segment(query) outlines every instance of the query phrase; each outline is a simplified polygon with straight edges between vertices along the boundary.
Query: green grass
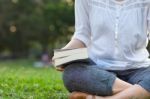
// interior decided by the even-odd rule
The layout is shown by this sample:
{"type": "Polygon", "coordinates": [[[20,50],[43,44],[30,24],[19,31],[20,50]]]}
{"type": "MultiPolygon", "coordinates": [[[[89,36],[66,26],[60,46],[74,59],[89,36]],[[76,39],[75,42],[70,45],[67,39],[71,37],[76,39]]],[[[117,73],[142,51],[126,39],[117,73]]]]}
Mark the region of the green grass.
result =
{"type": "Polygon", "coordinates": [[[60,72],[57,71],[52,68],[36,68],[32,66],[33,62],[28,60],[16,60],[14,61],[0,61],[0,99],[66,99],[68,94],[67,90],[64,88],[63,83],[61,77],[62,76],[60,72]]]}

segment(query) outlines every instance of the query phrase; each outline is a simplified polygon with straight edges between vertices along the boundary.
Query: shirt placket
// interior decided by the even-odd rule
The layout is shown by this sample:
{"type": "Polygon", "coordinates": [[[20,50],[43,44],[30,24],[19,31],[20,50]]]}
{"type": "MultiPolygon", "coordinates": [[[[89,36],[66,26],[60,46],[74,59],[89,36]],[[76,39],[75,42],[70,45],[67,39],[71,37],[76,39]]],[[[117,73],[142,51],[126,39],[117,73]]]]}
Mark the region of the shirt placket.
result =
{"type": "Polygon", "coordinates": [[[121,10],[120,12],[121,8],[118,4],[116,7],[116,11],[115,24],[115,56],[116,58],[119,54],[119,51],[118,48],[119,50],[118,46],[119,48],[118,42],[118,38],[119,26],[119,22],[120,14],[121,10]]]}

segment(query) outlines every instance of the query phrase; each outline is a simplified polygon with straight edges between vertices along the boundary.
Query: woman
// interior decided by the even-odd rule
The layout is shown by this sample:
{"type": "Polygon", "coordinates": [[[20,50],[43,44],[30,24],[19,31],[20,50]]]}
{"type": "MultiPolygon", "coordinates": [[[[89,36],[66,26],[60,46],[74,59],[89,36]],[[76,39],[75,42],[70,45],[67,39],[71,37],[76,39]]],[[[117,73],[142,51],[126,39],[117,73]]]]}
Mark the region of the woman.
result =
{"type": "Polygon", "coordinates": [[[71,92],[70,99],[130,99],[133,97],[137,99],[144,99],[148,97],[150,98],[150,61],[148,52],[146,49],[148,38],[147,30],[150,33],[150,0],[75,0],[75,15],[76,21],[75,28],[75,32],[71,40],[63,49],[71,49],[76,48],[87,47],[88,49],[89,56],[92,61],[88,63],[81,62],[77,63],[73,63],[69,65],[64,69],[63,76],[64,83],[67,89],[71,92]]]}

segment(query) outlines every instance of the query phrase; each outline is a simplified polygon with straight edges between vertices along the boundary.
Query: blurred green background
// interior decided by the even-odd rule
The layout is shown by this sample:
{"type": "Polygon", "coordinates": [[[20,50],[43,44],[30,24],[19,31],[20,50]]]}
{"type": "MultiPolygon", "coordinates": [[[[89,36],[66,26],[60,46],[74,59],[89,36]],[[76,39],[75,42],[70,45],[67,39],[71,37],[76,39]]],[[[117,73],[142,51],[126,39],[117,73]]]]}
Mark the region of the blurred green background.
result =
{"type": "Polygon", "coordinates": [[[67,91],[63,85],[62,77],[62,73],[55,70],[51,63],[51,58],[53,55],[53,49],[63,47],[70,39],[74,31],[74,0],[0,0],[0,99],[66,99],[68,95],[67,91]]]}
{"type": "Polygon", "coordinates": [[[51,54],[53,50],[53,48],[59,48],[63,46],[70,38],[74,30],[74,7],[73,0],[0,0],[0,57],[3,58],[20,58],[33,57],[37,57],[43,52],[47,51],[51,54]]]}

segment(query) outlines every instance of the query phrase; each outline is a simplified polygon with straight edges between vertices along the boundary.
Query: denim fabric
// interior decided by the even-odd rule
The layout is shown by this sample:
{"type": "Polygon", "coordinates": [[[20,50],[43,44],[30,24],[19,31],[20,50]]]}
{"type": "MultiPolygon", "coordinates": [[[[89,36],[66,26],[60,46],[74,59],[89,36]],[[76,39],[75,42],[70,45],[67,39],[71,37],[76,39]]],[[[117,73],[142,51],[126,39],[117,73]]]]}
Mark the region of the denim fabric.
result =
{"type": "Polygon", "coordinates": [[[65,87],[71,92],[76,91],[78,91],[87,93],[95,95],[105,96],[112,95],[112,86],[114,82],[116,77],[115,76],[115,75],[105,70],[103,70],[93,65],[90,65],[86,63],[75,63],[68,65],[65,69],[63,75],[63,79],[65,87]]]}
{"type": "Polygon", "coordinates": [[[143,87],[145,89],[149,92],[150,92],[150,66],[146,68],[142,68],[135,70],[134,70],[133,74],[131,74],[127,77],[129,78],[127,82],[128,82],[132,84],[138,84],[142,86],[140,87],[143,87]]]}
{"type": "Polygon", "coordinates": [[[65,69],[63,73],[63,79],[65,87],[67,88],[69,92],[78,91],[100,96],[107,96],[112,95],[112,87],[116,78],[117,77],[129,83],[134,84],[138,84],[145,89],[150,92],[150,67],[136,69],[122,70],[105,70],[101,68],[100,68],[94,64],[94,62],[90,60],[89,62],[78,62],[69,64],[65,69]]]}

